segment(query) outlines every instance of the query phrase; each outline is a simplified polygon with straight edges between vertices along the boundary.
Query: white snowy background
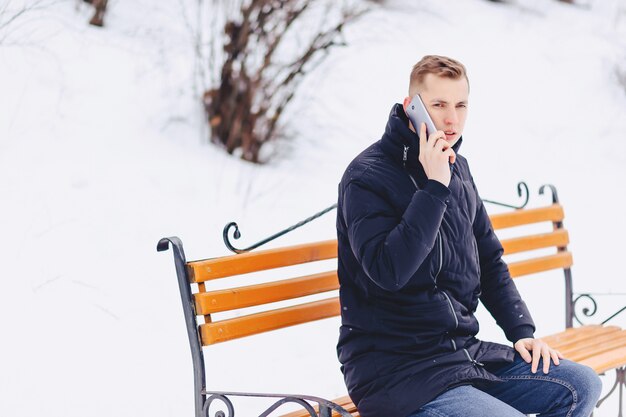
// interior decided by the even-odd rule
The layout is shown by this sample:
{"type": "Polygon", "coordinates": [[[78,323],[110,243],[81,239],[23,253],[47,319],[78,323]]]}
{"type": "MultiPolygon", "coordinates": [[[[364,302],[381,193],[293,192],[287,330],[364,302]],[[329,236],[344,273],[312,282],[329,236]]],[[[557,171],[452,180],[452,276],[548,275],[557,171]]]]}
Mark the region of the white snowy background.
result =
{"type": "MultiPolygon", "coordinates": [[[[221,238],[222,227],[233,219],[241,225],[243,247],[335,203],[338,180],[349,160],[381,135],[391,105],[405,97],[409,69],[423,55],[431,53],[453,56],[466,64],[471,82],[470,111],[461,151],[469,160],[482,197],[518,203],[515,186],[522,179],[531,186],[531,205],[547,204],[549,197],[536,195],[540,184],[551,183],[558,187],[572,241],[575,292],[614,293],[597,297],[601,309],[590,321],[603,319],[626,303],[624,261],[626,156],[623,149],[626,127],[626,87],[617,74],[626,74],[626,3],[622,0],[589,0],[584,8],[546,0],[513,0],[507,5],[478,0],[393,0],[367,15],[347,31],[348,47],[338,49],[306,80],[289,111],[290,143],[280,157],[265,166],[250,165],[209,144],[200,101],[193,40],[195,1],[110,0],[103,30],[86,24],[92,12],[78,0],[46,1],[41,8],[23,15],[0,34],[0,382],[0,416],[191,416],[193,411],[191,362],[171,253],[156,253],[155,246],[160,237],[176,235],[183,239],[188,259],[228,255],[221,238]]],[[[206,348],[208,389],[305,393],[333,398],[346,394],[335,353],[338,319],[333,319],[206,348]]],[[[517,282],[537,322],[537,336],[561,331],[564,323],[563,275],[556,273],[546,279],[530,277],[517,282]]],[[[334,212],[272,243],[270,247],[335,237],[334,212]]],[[[502,333],[482,308],[480,338],[505,342],[502,333]]],[[[595,414],[600,417],[616,415],[616,395],[595,414]]],[[[20,8],[26,1],[0,0],[0,10],[20,8]]],[[[238,415],[253,415],[254,406],[244,401],[238,415]]],[[[613,384],[613,373],[604,377],[605,391],[613,384]]],[[[612,323],[626,326],[625,314],[612,323]]]]}

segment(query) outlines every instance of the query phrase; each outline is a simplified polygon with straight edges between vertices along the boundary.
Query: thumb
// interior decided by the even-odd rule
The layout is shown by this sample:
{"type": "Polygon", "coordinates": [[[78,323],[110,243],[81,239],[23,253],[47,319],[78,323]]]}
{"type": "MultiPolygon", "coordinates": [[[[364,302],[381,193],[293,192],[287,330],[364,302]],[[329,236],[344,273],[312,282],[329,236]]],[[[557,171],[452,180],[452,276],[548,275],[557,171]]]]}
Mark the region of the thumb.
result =
{"type": "Polygon", "coordinates": [[[525,362],[529,363],[532,361],[532,357],[530,353],[523,342],[522,341],[518,341],[514,346],[516,350],[520,355],[525,362]]]}

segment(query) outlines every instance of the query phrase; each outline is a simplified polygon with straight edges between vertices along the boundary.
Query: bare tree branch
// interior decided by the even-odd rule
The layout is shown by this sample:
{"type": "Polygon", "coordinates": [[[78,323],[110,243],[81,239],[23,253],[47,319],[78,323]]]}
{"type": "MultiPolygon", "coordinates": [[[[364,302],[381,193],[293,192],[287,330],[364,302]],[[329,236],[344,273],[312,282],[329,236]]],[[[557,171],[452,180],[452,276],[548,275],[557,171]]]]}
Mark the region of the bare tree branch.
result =
{"type": "MultiPolygon", "coordinates": [[[[362,0],[245,0],[238,3],[238,13],[224,19],[222,56],[218,79],[204,94],[204,104],[211,130],[211,141],[223,145],[228,153],[232,153],[237,149],[241,149],[243,159],[258,163],[261,146],[275,137],[278,125],[285,109],[292,100],[303,78],[327,57],[331,48],[347,44],[343,38],[343,28],[368,10],[362,6],[362,0]],[[309,38],[302,48],[294,34],[309,38]],[[317,29],[310,28],[312,23],[317,22],[317,29]],[[340,9],[346,4],[351,4],[345,10],[340,9]]],[[[210,65],[217,64],[218,60],[213,60],[210,65]]],[[[211,55],[218,50],[213,48],[211,55]]]]}

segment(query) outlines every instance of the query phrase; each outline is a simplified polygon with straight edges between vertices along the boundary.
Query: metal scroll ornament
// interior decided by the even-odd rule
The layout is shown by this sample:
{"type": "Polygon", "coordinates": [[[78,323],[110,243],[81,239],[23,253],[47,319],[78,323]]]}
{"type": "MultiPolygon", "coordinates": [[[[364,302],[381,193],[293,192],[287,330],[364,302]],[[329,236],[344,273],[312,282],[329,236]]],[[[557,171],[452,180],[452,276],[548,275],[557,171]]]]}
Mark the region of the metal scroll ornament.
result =
{"type": "Polygon", "coordinates": [[[581,325],[585,324],[580,320],[578,314],[580,312],[586,317],[591,317],[595,315],[597,311],[597,303],[591,295],[587,294],[580,294],[574,299],[573,303],[574,307],[573,309],[574,319],[581,325]],[[587,305],[578,304],[581,301],[587,305]]]}
{"type": "Polygon", "coordinates": [[[230,241],[229,235],[229,231],[234,228],[233,235],[234,239],[239,239],[241,235],[239,228],[236,222],[230,222],[224,227],[223,234],[224,242],[228,249],[237,254],[248,252],[253,250],[275,239],[300,227],[312,221],[337,207],[336,203],[327,208],[273,235],[244,249],[235,248],[230,241]]]}
{"type": "Polygon", "coordinates": [[[234,417],[235,413],[234,412],[234,408],[232,402],[226,396],[219,394],[214,394],[207,398],[203,408],[203,413],[205,417],[211,417],[209,413],[211,413],[209,409],[212,403],[217,400],[223,403],[226,407],[228,414],[221,410],[216,411],[213,417],[234,417]]]}
{"type": "MultiPolygon", "coordinates": [[[[591,317],[596,314],[598,305],[596,301],[591,294],[579,294],[573,301],[573,310],[574,318],[580,325],[584,325],[578,315],[578,310],[586,317],[591,317]],[[587,304],[585,306],[579,307],[578,302],[587,304]]],[[[605,324],[626,310],[626,306],[624,306],[600,323],[603,325],[605,324]]],[[[616,294],[607,293],[605,294],[594,294],[597,295],[618,295],[616,294]]]]}

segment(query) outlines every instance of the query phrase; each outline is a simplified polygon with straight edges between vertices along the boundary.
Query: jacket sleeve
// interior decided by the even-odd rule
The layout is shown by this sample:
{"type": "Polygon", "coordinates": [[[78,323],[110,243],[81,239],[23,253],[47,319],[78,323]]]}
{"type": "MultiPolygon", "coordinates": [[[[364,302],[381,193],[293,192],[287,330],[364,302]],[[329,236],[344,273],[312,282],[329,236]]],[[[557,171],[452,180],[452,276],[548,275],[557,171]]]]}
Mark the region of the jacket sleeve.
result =
{"type": "Polygon", "coordinates": [[[389,291],[396,291],[404,287],[415,273],[434,246],[438,230],[446,208],[446,200],[450,192],[446,186],[434,180],[429,180],[424,188],[415,192],[410,203],[400,219],[390,203],[381,195],[362,183],[352,182],[347,185],[343,194],[342,214],[346,223],[348,238],[353,254],[369,278],[380,287],[389,291]]]}
{"type": "Polygon", "coordinates": [[[481,270],[481,288],[482,294],[480,298],[483,304],[495,319],[497,323],[503,330],[508,340],[514,343],[523,338],[532,338],[535,330],[535,326],[529,311],[525,303],[522,299],[511,276],[507,265],[502,259],[503,247],[495,234],[490,220],[480,197],[472,180],[477,202],[477,211],[473,226],[474,233],[478,247],[481,270]]]}

